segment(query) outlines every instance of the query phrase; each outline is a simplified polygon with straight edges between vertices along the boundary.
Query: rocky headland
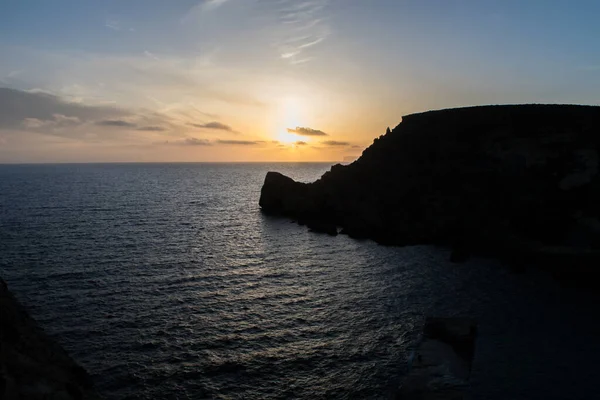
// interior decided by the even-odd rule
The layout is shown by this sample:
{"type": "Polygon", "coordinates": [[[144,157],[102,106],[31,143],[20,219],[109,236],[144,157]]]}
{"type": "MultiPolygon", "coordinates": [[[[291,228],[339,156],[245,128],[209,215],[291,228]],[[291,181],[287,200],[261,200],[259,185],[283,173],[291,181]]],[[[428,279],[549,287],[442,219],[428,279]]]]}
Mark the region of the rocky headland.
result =
{"type": "Polygon", "coordinates": [[[405,116],[397,127],[374,140],[358,160],[349,165],[335,165],[314,183],[299,183],[276,172],[268,172],[261,192],[260,205],[263,213],[289,217],[317,232],[349,234],[353,238],[369,238],[386,245],[434,244],[452,247],[452,260],[462,261],[471,253],[505,259],[518,267],[533,261],[542,261],[546,267],[564,271],[563,266],[568,263],[571,271],[588,267],[600,260],[600,173],[600,107],[568,105],[507,105],[473,107],[433,111],[405,116]]]}
{"type": "Polygon", "coordinates": [[[54,341],[46,335],[9,291],[5,282],[0,278],[0,399],[13,400],[90,400],[99,399],[93,389],[92,380],[85,370],[81,367],[54,341]]]}

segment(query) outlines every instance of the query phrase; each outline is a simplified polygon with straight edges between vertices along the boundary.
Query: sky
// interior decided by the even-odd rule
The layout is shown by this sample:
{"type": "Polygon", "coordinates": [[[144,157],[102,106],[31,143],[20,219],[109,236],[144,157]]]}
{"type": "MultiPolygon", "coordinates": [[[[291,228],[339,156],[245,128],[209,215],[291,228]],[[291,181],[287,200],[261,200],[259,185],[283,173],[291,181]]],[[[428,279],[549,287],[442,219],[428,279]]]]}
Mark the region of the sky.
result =
{"type": "Polygon", "coordinates": [[[83,162],[343,161],[356,157],[388,128],[400,123],[403,115],[435,109],[486,104],[544,103],[600,104],[600,2],[592,0],[171,0],[0,0],[0,163],[83,162]]]}

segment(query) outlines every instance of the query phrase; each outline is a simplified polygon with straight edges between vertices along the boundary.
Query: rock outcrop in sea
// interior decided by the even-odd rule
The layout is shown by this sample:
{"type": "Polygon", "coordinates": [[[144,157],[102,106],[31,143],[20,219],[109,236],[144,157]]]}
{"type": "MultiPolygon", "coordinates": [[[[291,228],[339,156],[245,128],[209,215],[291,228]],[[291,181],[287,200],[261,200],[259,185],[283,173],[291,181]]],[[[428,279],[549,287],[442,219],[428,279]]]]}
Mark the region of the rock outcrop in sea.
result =
{"type": "Polygon", "coordinates": [[[0,399],[11,400],[94,400],[99,398],[94,391],[91,378],[83,368],[77,364],[56,342],[49,338],[28,314],[24,307],[20,304],[9,291],[5,282],[0,278],[0,399]]]}
{"type": "Polygon", "coordinates": [[[261,192],[260,205],[264,213],[286,216],[329,233],[344,233],[356,238],[370,238],[382,244],[396,245],[427,244],[447,245],[454,249],[453,259],[459,261],[474,253],[509,259],[518,263],[531,257],[545,257],[548,262],[561,261],[588,264],[599,259],[600,241],[600,107],[568,105],[505,105],[440,110],[405,116],[400,124],[388,133],[375,139],[358,160],[347,166],[335,165],[313,184],[298,183],[276,172],[268,172],[261,192]]]}

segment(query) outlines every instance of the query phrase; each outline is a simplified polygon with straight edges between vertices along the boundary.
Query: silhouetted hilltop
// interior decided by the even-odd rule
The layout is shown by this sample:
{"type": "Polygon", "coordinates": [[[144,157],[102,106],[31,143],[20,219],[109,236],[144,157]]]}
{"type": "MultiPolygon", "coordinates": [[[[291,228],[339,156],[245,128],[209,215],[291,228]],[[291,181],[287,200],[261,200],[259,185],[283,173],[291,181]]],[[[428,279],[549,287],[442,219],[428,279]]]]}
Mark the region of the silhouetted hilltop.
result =
{"type": "Polygon", "coordinates": [[[311,184],[297,183],[277,173],[268,172],[261,194],[260,205],[264,213],[285,215],[306,223],[315,230],[336,234],[332,226],[342,227],[342,232],[354,237],[371,238],[380,243],[401,245],[430,243],[454,246],[456,259],[471,251],[505,257],[522,258],[552,254],[552,259],[595,257],[600,247],[600,180],[598,176],[600,140],[600,107],[568,105],[509,105],[505,106],[484,106],[433,111],[405,116],[397,127],[376,139],[357,161],[347,166],[335,165],[317,181],[311,184]]]}

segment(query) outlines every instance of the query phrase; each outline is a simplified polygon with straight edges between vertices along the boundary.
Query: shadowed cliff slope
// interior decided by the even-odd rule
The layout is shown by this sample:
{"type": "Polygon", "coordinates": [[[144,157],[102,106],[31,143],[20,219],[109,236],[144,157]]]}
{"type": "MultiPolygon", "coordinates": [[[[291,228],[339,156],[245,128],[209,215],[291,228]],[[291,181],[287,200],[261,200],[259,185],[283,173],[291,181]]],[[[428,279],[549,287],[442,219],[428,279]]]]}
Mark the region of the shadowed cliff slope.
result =
{"type": "Polygon", "coordinates": [[[28,314],[9,291],[5,282],[0,277],[0,399],[13,400],[90,400],[99,399],[93,389],[92,380],[85,370],[74,362],[70,357],[56,342],[49,338],[28,314]]]}
{"type": "Polygon", "coordinates": [[[316,182],[309,184],[298,183],[275,172],[267,173],[259,204],[265,213],[292,217],[319,231],[331,231],[334,225],[353,237],[371,238],[380,243],[400,245],[430,243],[455,246],[455,249],[497,255],[543,253],[554,252],[558,258],[576,253],[595,257],[595,250],[600,248],[600,179],[598,174],[600,142],[600,107],[564,105],[512,105],[508,106],[485,106],[433,111],[405,116],[400,124],[390,132],[376,139],[357,161],[347,166],[335,165],[316,182]]]}

